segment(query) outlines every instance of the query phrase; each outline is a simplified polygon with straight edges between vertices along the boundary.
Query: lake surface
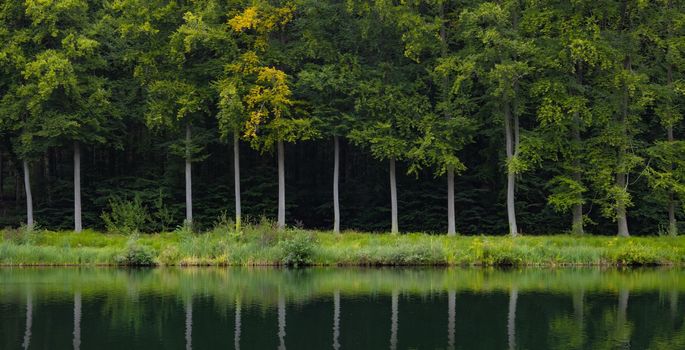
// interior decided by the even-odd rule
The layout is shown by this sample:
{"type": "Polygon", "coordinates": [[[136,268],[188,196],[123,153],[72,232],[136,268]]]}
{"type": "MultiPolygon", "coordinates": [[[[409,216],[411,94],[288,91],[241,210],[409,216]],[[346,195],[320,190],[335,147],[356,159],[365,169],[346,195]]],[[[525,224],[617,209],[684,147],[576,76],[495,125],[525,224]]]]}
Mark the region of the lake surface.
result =
{"type": "Polygon", "coordinates": [[[604,270],[596,269],[532,269],[510,270],[484,269],[314,269],[301,270],[216,268],[157,269],[0,268],[0,349],[7,349],[297,349],[685,349],[685,269],[604,270]]]}

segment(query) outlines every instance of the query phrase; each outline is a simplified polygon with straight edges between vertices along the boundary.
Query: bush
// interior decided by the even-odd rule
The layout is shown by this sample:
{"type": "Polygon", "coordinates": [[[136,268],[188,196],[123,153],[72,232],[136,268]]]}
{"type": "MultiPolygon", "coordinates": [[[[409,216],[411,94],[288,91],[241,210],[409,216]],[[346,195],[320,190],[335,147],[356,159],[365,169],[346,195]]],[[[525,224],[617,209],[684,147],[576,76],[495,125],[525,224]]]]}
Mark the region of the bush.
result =
{"type": "Polygon", "coordinates": [[[150,219],[147,208],[143,206],[140,199],[137,195],[132,201],[123,199],[116,197],[109,201],[110,209],[110,213],[103,212],[101,216],[108,231],[129,235],[138,233],[150,219]]]}
{"type": "Polygon", "coordinates": [[[129,241],[125,249],[122,254],[116,257],[116,263],[120,265],[133,266],[151,266],[155,265],[153,252],[148,248],[144,246],[139,245],[135,239],[129,241]]]}
{"type": "Polygon", "coordinates": [[[35,225],[33,229],[23,224],[18,228],[8,228],[4,230],[2,235],[4,240],[19,245],[28,245],[33,243],[33,234],[36,229],[35,225]]]}
{"type": "Polygon", "coordinates": [[[280,242],[280,246],[283,252],[283,256],[281,260],[282,263],[287,266],[294,266],[294,267],[311,265],[313,252],[316,244],[312,236],[306,233],[299,233],[291,237],[280,242]]]}
{"type": "Polygon", "coordinates": [[[178,248],[172,245],[165,248],[160,254],[158,259],[161,264],[168,265],[176,265],[181,259],[181,254],[178,248]]]}

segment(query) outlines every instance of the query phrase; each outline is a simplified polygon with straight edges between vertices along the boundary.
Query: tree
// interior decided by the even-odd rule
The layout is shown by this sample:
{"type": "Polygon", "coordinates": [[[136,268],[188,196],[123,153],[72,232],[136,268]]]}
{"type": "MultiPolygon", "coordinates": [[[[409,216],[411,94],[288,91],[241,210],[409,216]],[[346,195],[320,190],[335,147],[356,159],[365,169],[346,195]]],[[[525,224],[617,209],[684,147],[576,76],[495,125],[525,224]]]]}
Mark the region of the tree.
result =
{"type": "Polygon", "coordinates": [[[618,236],[629,236],[627,216],[627,208],[633,205],[629,190],[629,174],[643,163],[643,157],[635,151],[640,149],[641,143],[637,138],[641,124],[641,115],[646,107],[651,103],[652,97],[647,88],[638,45],[636,41],[638,34],[635,30],[634,23],[638,22],[643,11],[639,2],[627,1],[620,4],[613,3],[603,8],[605,17],[600,19],[604,26],[601,33],[601,40],[605,42],[610,51],[611,60],[607,68],[602,71],[595,82],[595,90],[598,95],[593,111],[596,124],[594,135],[589,141],[589,162],[594,171],[592,180],[602,195],[598,198],[604,215],[617,221],[618,236]]]}
{"type": "Polygon", "coordinates": [[[473,62],[466,57],[460,56],[460,49],[454,45],[459,41],[453,27],[449,27],[450,20],[458,16],[460,8],[446,1],[427,1],[426,4],[400,6],[394,13],[403,34],[406,56],[422,66],[431,78],[430,85],[435,87],[430,96],[432,103],[431,113],[424,114],[419,127],[423,136],[409,153],[416,167],[410,170],[415,172],[423,165],[434,166],[436,176],[447,174],[447,235],[456,235],[454,176],[465,170],[465,166],[458,157],[458,152],[471,140],[474,124],[469,117],[474,108],[471,92],[472,82],[470,78],[474,69],[473,62]]]}
{"type": "MultiPolygon", "coordinates": [[[[275,40],[272,35],[278,34],[278,45],[284,45],[286,40],[284,31],[287,24],[291,21],[295,6],[288,2],[279,7],[260,2],[245,8],[233,15],[228,24],[238,37],[240,57],[226,68],[233,77],[220,83],[222,98],[233,99],[234,109],[244,112],[247,116],[244,128],[244,137],[250,140],[252,147],[261,151],[269,151],[277,147],[279,188],[278,203],[278,228],[285,228],[285,157],[284,142],[312,139],[318,133],[312,127],[310,119],[295,115],[294,104],[287,74],[283,70],[269,64],[267,50],[270,41],[275,40]]],[[[276,57],[273,61],[284,66],[286,62],[279,62],[277,54],[268,52],[276,57]]]]}
{"type": "Polygon", "coordinates": [[[297,17],[294,24],[301,40],[294,45],[293,51],[299,56],[304,57],[304,63],[299,70],[295,86],[294,93],[299,100],[306,101],[306,108],[316,127],[326,137],[332,138],[334,155],[333,170],[333,232],[340,233],[339,179],[340,175],[340,139],[345,139],[354,124],[354,100],[352,95],[355,83],[359,78],[359,57],[352,53],[358,50],[359,41],[355,40],[358,36],[358,24],[353,15],[340,4],[308,0],[302,0],[299,5],[308,9],[303,15],[297,17]]]}
{"type": "Polygon", "coordinates": [[[642,46],[650,49],[645,53],[649,56],[648,74],[651,78],[650,87],[654,94],[654,111],[661,127],[665,129],[665,140],[658,140],[647,151],[649,161],[646,169],[651,189],[666,199],[668,218],[668,233],[674,236],[678,234],[676,214],[676,201],[685,194],[685,165],[683,161],[685,157],[685,142],[676,139],[674,131],[681,126],[683,120],[682,107],[685,101],[685,86],[682,73],[685,69],[685,55],[681,52],[685,47],[685,18],[681,2],[667,1],[652,2],[646,10],[647,22],[640,27],[645,42],[642,46]]]}
{"type": "Polygon", "coordinates": [[[118,28],[122,36],[130,36],[133,42],[130,46],[135,56],[135,66],[133,74],[145,88],[146,105],[145,120],[149,127],[156,130],[182,133],[180,142],[172,144],[170,149],[172,153],[182,157],[185,164],[185,189],[186,225],[193,226],[192,176],[192,162],[203,159],[202,151],[205,138],[193,139],[193,130],[201,126],[203,119],[210,111],[212,93],[205,74],[211,74],[211,70],[194,70],[193,62],[184,55],[185,46],[180,35],[173,37],[174,32],[181,26],[180,20],[188,8],[173,2],[168,3],[161,1],[149,2],[138,0],[127,0],[116,4],[115,8],[118,12],[118,28]]]}
{"type": "Polygon", "coordinates": [[[213,81],[211,94],[218,95],[214,98],[218,109],[217,116],[219,132],[223,139],[227,139],[231,133],[233,137],[235,213],[236,231],[241,228],[240,173],[240,161],[239,142],[242,125],[245,121],[243,114],[243,107],[236,97],[236,85],[224,67],[235,61],[237,53],[236,44],[227,23],[227,10],[223,8],[221,2],[210,0],[195,3],[193,8],[183,16],[184,22],[172,36],[172,46],[183,55],[183,61],[186,68],[201,74],[196,81],[195,85],[202,85],[203,90],[209,88],[208,81],[213,81]]]}
{"type": "Polygon", "coordinates": [[[506,204],[510,236],[516,236],[519,232],[516,219],[515,200],[515,187],[516,175],[526,169],[519,157],[520,133],[520,117],[523,108],[525,95],[521,90],[524,79],[532,70],[529,61],[535,48],[530,40],[521,36],[519,25],[522,9],[519,1],[488,2],[481,3],[474,7],[465,9],[460,16],[460,38],[464,45],[463,54],[473,62],[474,73],[479,81],[488,91],[490,98],[486,103],[495,111],[503,117],[505,139],[507,179],[506,204]]]}
{"type": "Polygon", "coordinates": [[[522,155],[531,163],[539,162],[543,158],[553,161],[560,166],[559,173],[548,182],[553,191],[547,200],[560,212],[572,212],[571,233],[584,234],[583,204],[587,201],[584,197],[588,189],[583,179],[587,161],[584,156],[587,146],[582,134],[590,128],[592,121],[592,92],[590,84],[597,69],[608,67],[609,61],[607,54],[608,49],[601,40],[596,40],[600,35],[600,26],[597,19],[592,15],[600,4],[593,1],[569,3],[539,3],[527,11],[525,30],[535,37],[536,45],[539,50],[535,58],[535,64],[539,71],[530,91],[536,100],[538,127],[534,132],[535,142],[531,142],[522,155]]]}

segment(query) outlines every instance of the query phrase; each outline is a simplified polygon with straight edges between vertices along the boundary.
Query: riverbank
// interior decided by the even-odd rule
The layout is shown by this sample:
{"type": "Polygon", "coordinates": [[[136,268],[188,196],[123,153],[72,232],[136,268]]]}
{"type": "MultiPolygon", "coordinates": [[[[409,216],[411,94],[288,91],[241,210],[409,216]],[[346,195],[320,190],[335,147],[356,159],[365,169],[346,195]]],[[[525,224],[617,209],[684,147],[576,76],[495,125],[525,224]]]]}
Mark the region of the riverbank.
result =
{"type": "Polygon", "coordinates": [[[608,266],[685,265],[685,237],[638,237],[624,238],[601,236],[582,236],[562,235],[509,237],[505,236],[464,236],[450,237],[417,233],[397,235],[347,232],[338,235],[328,232],[289,229],[280,233],[272,227],[249,226],[238,233],[220,229],[200,234],[195,234],[182,230],[167,233],[130,235],[85,231],[80,233],[68,232],[4,230],[0,244],[0,266],[128,265],[133,266],[304,266],[308,265],[319,266],[608,266]]]}

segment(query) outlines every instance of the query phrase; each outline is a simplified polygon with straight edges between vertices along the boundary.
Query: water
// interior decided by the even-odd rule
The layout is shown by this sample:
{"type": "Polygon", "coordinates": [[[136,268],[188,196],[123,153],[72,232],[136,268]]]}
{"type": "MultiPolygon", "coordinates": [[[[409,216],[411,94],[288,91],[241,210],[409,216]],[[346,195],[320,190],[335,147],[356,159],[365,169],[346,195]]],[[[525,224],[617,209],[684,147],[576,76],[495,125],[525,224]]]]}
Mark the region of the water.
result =
{"type": "Polygon", "coordinates": [[[588,269],[527,269],[519,270],[469,269],[319,269],[297,270],[265,269],[150,269],[146,270],[98,269],[43,269],[1,268],[0,273],[0,349],[13,349],[296,349],[685,349],[685,270],[676,269],[612,270],[588,269]]]}

